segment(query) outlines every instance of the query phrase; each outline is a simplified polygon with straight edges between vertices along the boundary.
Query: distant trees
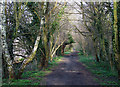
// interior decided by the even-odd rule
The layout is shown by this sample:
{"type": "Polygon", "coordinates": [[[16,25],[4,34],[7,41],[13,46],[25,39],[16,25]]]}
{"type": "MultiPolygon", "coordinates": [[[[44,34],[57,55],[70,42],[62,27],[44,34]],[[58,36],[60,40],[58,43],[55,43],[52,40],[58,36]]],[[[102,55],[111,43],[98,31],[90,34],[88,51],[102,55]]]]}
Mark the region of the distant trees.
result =
{"type": "MultiPolygon", "coordinates": [[[[79,33],[84,36],[87,37],[91,38],[91,39],[93,43],[94,50],[96,58],[96,61],[99,62],[103,61],[105,62],[109,62],[109,64],[112,70],[114,69],[112,68],[116,66],[118,73],[120,79],[120,60],[119,62],[120,57],[119,54],[120,56],[119,38],[119,20],[119,16],[118,16],[120,12],[119,6],[120,2],[116,2],[116,0],[114,0],[114,3],[98,2],[88,2],[82,3],[75,2],[76,4],[79,7],[79,11],[76,7],[75,9],[80,13],[78,14],[82,15],[82,20],[81,20],[84,25],[85,28],[88,33],[86,33],[86,34],[76,27],[79,33]]],[[[86,42],[87,44],[87,41],[86,42]]]]}
{"type": "MultiPolygon", "coordinates": [[[[105,35],[110,33],[106,31],[107,29],[105,30],[106,27],[104,25],[108,26],[109,25],[107,21],[111,20],[106,17],[108,17],[110,12],[108,11],[106,6],[110,4],[108,3],[101,3],[97,2],[93,3],[94,2],[88,3],[83,4],[82,2],[80,3],[75,3],[80,7],[78,8],[82,10],[81,11],[77,11],[82,15],[82,21],[85,27],[85,28],[89,33],[89,34],[88,36],[87,34],[82,36],[86,36],[91,38],[93,42],[93,46],[95,51],[94,50],[96,57],[96,61],[99,62],[101,60],[107,60],[107,53],[105,43],[107,36],[105,35]]],[[[108,43],[107,41],[106,43],[108,43]]]]}

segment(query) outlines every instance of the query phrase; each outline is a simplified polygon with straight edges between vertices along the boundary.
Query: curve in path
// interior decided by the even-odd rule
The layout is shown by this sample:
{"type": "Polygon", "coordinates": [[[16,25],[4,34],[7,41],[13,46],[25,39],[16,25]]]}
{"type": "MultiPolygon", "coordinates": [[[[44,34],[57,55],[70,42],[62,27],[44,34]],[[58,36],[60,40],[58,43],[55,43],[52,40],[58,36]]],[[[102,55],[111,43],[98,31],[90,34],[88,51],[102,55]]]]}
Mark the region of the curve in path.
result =
{"type": "Polygon", "coordinates": [[[64,56],[64,58],[62,58],[62,60],[57,67],[52,70],[52,73],[49,74],[45,77],[46,85],[99,85],[92,79],[94,78],[91,74],[82,64],[83,63],[78,62],[79,56],[78,58],[77,52],[74,52],[67,56],[64,56]]]}

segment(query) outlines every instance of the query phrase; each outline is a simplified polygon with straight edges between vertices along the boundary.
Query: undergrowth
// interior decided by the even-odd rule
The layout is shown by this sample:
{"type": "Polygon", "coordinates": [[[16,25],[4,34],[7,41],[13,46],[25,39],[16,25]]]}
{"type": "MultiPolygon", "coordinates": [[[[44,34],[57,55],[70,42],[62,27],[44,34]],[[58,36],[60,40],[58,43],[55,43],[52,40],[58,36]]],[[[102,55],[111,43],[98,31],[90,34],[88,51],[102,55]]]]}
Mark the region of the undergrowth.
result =
{"type": "Polygon", "coordinates": [[[109,65],[108,62],[104,62],[102,61],[99,63],[95,61],[94,57],[90,55],[88,56],[81,55],[81,53],[77,53],[79,54],[79,59],[80,57],[79,61],[83,63],[84,66],[88,69],[96,76],[95,80],[102,85],[119,85],[120,84],[118,80],[117,81],[118,74],[117,76],[117,71],[115,70],[111,70],[109,65]]]}

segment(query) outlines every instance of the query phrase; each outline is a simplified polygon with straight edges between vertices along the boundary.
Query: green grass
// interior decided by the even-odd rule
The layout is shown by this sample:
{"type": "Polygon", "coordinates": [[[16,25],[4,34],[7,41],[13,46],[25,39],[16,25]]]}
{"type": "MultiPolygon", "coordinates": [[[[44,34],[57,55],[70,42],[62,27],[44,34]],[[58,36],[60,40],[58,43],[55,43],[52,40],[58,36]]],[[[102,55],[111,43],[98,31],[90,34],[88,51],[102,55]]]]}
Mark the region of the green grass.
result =
{"type": "Polygon", "coordinates": [[[22,76],[22,79],[14,80],[13,80],[10,82],[6,79],[3,80],[4,84],[3,82],[3,85],[31,85],[32,84],[33,85],[37,83],[38,84],[39,82],[39,85],[41,80],[42,82],[42,79],[45,75],[47,72],[43,71],[26,71],[28,72],[24,72],[22,76]]]}
{"type": "Polygon", "coordinates": [[[9,81],[6,79],[3,80],[4,83],[2,85],[8,85],[6,86],[11,85],[30,85],[32,82],[32,80],[22,79],[15,80],[9,81]],[[6,82],[4,82],[4,81],[5,81],[6,82]]]}
{"type": "Polygon", "coordinates": [[[81,52],[79,53],[77,54],[79,55],[83,55],[85,53],[81,52]]]}
{"type": "Polygon", "coordinates": [[[49,67],[44,70],[49,70],[55,66],[57,66],[59,61],[61,61],[62,56],[57,56],[59,57],[54,57],[52,61],[53,62],[49,62],[49,67]]]}
{"type": "MultiPolygon", "coordinates": [[[[57,61],[58,62],[61,60],[62,56],[57,57],[53,58],[53,61],[51,62],[49,62],[49,66],[47,68],[40,71],[28,71],[23,73],[22,75],[22,79],[14,80],[9,81],[8,79],[3,79],[3,84],[1,85],[8,85],[6,86],[13,85],[18,85],[16,86],[25,85],[38,85],[42,84],[40,83],[44,81],[43,80],[44,76],[52,72],[51,69],[52,68],[58,65],[57,61]]],[[[43,84],[45,84],[44,82],[43,84]]]]}
{"type": "Polygon", "coordinates": [[[22,78],[34,77],[41,76],[41,77],[45,75],[45,72],[43,71],[28,71],[24,73],[23,72],[22,78]]]}
{"type": "Polygon", "coordinates": [[[68,52],[64,52],[64,54],[70,54],[72,52],[70,51],[66,51],[68,52]]]}
{"type": "Polygon", "coordinates": [[[79,61],[82,62],[84,66],[88,69],[97,77],[94,79],[102,85],[118,85],[119,83],[119,81],[117,80],[118,74],[117,76],[117,71],[115,70],[111,70],[108,62],[103,62],[97,63],[94,58],[94,57],[90,55],[88,56],[81,55],[81,53],[79,53],[79,57],[80,57],[79,61]]]}

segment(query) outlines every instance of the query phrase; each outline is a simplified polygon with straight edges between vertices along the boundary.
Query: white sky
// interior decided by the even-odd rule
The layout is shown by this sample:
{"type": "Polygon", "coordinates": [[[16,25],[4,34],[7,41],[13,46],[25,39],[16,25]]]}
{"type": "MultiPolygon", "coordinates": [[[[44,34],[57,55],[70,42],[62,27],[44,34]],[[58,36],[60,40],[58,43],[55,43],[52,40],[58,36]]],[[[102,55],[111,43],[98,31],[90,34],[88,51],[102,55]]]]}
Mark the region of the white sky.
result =
{"type": "Polygon", "coordinates": [[[0,0],[0,2],[4,2],[2,1],[6,2],[5,1],[11,2],[9,1],[20,2],[41,2],[45,1],[50,2],[57,2],[55,1],[60,2],[75,2],[73,1],[78,2],[109,2],[118,1],[116,2],[120,1],[120,0],[0,0]]]}

